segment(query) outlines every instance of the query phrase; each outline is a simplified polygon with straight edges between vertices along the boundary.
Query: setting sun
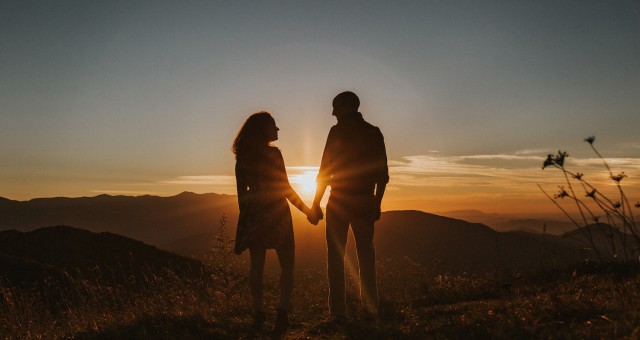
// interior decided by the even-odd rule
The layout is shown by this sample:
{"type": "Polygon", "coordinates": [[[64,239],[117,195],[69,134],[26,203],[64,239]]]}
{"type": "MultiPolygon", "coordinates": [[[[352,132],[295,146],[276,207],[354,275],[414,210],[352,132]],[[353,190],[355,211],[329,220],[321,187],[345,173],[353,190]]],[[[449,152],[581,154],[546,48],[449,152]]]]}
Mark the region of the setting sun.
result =
{"type": "Polygon", "coordinates": [[[294,187],[299,193],[300,195],[304,195],[306,196],[315,192],[316,184],[316,179],[318,171],[318,167],[303,167],[299,168],[294,168],[300,172],[289,175],[290,181],[294,187]]]}

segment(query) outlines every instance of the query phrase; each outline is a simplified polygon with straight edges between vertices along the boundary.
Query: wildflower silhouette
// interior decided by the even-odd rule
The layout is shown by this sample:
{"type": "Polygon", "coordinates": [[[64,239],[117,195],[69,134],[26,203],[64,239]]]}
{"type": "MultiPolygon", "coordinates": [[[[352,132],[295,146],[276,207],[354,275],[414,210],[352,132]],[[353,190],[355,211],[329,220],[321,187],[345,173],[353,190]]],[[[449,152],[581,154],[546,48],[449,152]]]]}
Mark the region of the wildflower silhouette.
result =
{"type": "Polygon", "coordinates": [[[567,152],[564,152],[559,150],[557,154],[557,155],[550,154],[548,155],[546,160],[544,161],[542,169],[543,169],[549,166],[563,167],[564,165],[565,158],[569,156],[567,152]]]}
{"type": "Polygon", "coordinates": [[[571,197],[561,185],[560,190],[557,194],[554,195],[555,198],[559,198],[561,199],[565,197],[571,197]]]}
{"type": "Polygon", "coordinates": [[[595,136],[590,136],[586,138],[583,140],[587,142],[591,145],[593,144],[595,140],[595,136]]]}
{"type": "Polygon", "coordinates": [[[625,172],[621,172],[620,174],[614,176],[610,176],[611,179],[619,183],[623,178],[627,177],[628,176],[623,173],[625,172]]]}
{"type": "MultiPolygon", "coordinates": [[[[594,186],[584,179],[584,174],[580,172],[573,173],[565,168],[565,161],[569,156],[567,152],[559,151],[555,155],[549,154],[543,163],[542,169],[552,167],[560,170],[563,174],[567,189],[561,185],[560,191],[551,197],[539,184],[538,186],[541,190],[571,221],[581,232],[589,244],[588,248],[593,250],[600,259],[605,261],[601,254],[605,249],[600,249],[603,245],[596,245],[593,232],[601,232],[608,240],[608,248],[611,252],[614,259],[618,259],[618,248],[614,239],[614,234],[618,236],[626,260],[633,258],[640,259],[640,234],[633,214],[630,210],[631,205],[621,185],[621,180],[628,176],[623,172],[614,175],[608,163],[595,147],[595,136],[590,136],[584,139],[601,160],[609,173],[609,178],[614,181],[620,197],[614,201],[598,190],[594,186]],[[577,210],[582,220],[579,224],[556,200],[566,198],[574,202],[577,210]],[[585,197],[589,198],[591,204],[587,204],[575,194],[574,185],[585,190],[585,197]],[[602,212],[606,219],[606,223],[600,223],[600,218],[595,213],[596,209],[602,212]],[[595,228],[589,226],[589,221],[595,221],[595,228]],[[632,237],[634,243],[628,242],[627,237],[632,237]]],[[[634,205],[640,209],[640,201],[634,205]]]]}

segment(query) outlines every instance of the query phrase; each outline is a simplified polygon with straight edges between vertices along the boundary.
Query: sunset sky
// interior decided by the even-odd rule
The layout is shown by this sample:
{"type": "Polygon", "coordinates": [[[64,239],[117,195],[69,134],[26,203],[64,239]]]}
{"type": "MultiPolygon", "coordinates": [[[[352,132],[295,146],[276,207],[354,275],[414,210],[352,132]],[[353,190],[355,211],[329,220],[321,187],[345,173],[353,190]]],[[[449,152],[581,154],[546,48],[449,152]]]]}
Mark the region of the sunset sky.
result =
{"type": "Polygon", "coordinates": [[[547,154],[561,149],[569,152],[568,167],[581,171],[608,191],[607,173],[583,139],[595,134],[597,146],[616,171],[629,175],[623,182],[633,203],[640,198],[640,2],[635,0],[603,1],[331,1],[35,1],[0,1],[0,196],[18,200],[52,196],[143,195],[171,196],[184,191],[235,194],[234,159],[229,147],[240,126],[251,112],[270,110],[281,130],[276,144],[282,150],[291,180],[309,204],[312,188],[301,179],[317,170],[328,131],[335,121],[331,114],[331,100],[340,91],[351,90],[360,95],[364,118],[381,129],[386,139],[391,178],[382,210],[415,209],[431,212],[465,209],[528,214],[555,210],[535,184],[540,184],[553,193],[562,179],[558,170],[540,168],[547,154]]]}

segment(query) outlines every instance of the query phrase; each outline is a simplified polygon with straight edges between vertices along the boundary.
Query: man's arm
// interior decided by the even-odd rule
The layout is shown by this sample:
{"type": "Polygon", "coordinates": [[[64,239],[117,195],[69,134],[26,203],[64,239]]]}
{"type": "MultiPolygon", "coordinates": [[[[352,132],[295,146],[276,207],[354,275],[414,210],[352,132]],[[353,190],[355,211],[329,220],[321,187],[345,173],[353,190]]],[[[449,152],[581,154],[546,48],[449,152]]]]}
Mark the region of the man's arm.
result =
{"type": "Polygon", "coordinates": [[[386,147],[384,142],[384,138],[382,134],[378,128],[378,144],[377,149],[379,161],[378,167],[379,171],[378,180],[376,184],[375,200],[376,204],[376,211],[375,220],[379,220],[381,213],[381,204],[386,188],[389,179],[387,159],[386,151],[386,147]]]}
{"type": "MultiPolygon", "coordinates": [[[[329,132],[323,153],[321,162],[317,178],[317,183],[315,196],[311,207],[312,215],[316,215],[314,217],[315,223],[323,218],[323,214],[321,209],[320,204],[333,173],[333,161],[335,150],[333,150],[333,145],[335,137],[335,126],[329,132]]],[[[313,223],[313,219],[308,219],[313,223]]]]}
{"type": "Polygon", "coordinates": [[[375,219],[376,221],[380,219],[381,213],[381,204],[385,191],[386,187],[386,183],[378,183],[376,187],[375,197],[376,207],[376,212],[375,219]]]}
{"type": "Polygon", "coordinates": [[[315,224],[324,217],[322,211],[320,207],[320,202],[323,197],[327,187],[327,184],[323,182],[320,182],[317,184],[315,196],[311,208],[313,219],[309,219],[312,224],[315,220],[315,224]]]}

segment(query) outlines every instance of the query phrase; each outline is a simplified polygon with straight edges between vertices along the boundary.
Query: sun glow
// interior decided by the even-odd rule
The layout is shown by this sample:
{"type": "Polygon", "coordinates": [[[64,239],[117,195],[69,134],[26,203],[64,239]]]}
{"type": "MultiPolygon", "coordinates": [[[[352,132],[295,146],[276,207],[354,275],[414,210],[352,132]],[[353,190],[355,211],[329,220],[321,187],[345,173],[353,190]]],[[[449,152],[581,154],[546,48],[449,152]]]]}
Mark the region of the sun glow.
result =
{"type": "Polygon", "coordinates": [[[308,196],[314,194],[316,187],[316,179],[318,171],[317,167],[302,167],[290,169],[294,173],[289,176],[290,181],[293,185],[300,195],[308,196]]]}

